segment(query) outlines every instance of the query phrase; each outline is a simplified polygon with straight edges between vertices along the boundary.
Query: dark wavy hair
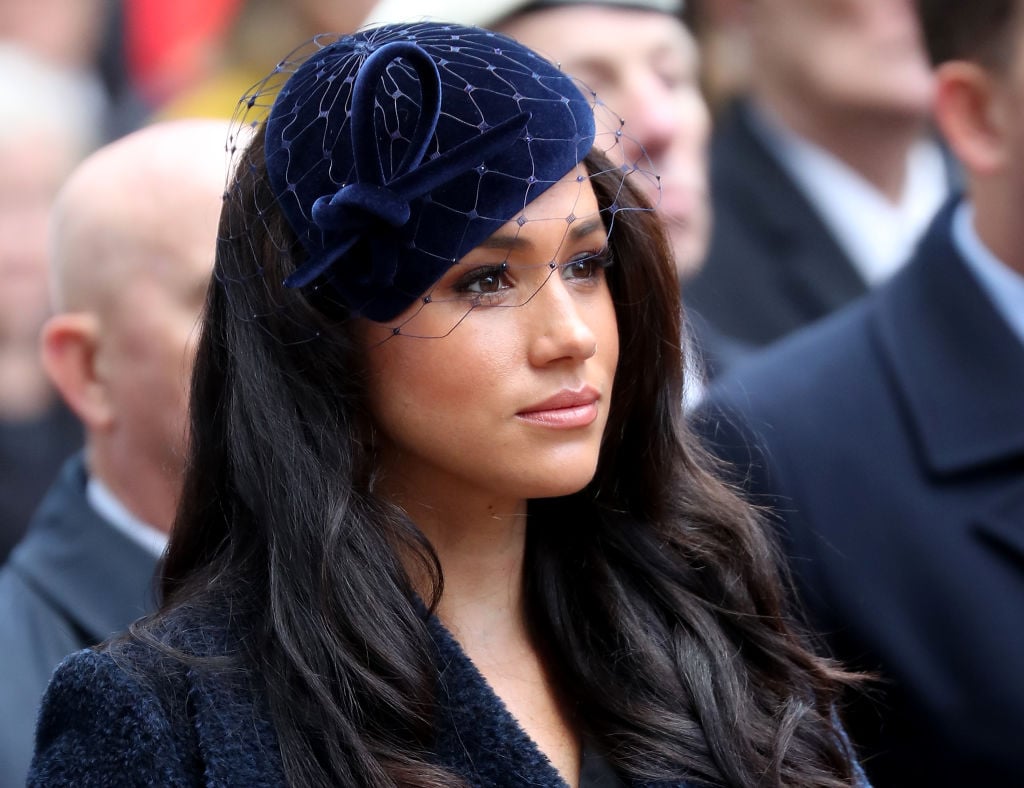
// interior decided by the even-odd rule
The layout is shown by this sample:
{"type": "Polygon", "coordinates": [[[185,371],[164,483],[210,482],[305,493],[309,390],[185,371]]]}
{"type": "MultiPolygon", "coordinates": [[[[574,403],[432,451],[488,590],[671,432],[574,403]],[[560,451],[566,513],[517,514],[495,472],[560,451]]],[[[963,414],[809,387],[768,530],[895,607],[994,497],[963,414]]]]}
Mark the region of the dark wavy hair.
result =
{"type": "MultiPolygon", "coordinates": [[[[266,694],[288,781],[292,786],[451,786],[460,780],[430,762],[436,674],[425,618],[409,576],[427,577],[433,593],[419,597],[432,610],[443,590],[442,569],[429,543],[401,511],[371,494],[374,458],[361,355],[343,310],[279,284],[301,260],[300,247],[277,210],[266,177],[259,132],[240,163],[222,215],[214,284],[209,293],[192,383],[190,453],[183,497],[163,570],[164,603],[158,616],[134,632],[156,641],[157,624],[184,610],[202,616],[229,607],[247,625],[238,656],[266,694]]],[[[529,619],[561,688],[579,711],[577,718],[619,771],[637,779],[690,779],[713,785],[845,786],[855,783],[850,753],[834,717],[835,698],[846,676],[813,655],[789,623],[773,549],[754,512],[713,476],[684,423],[680,303],[668,245],[653,212],[618,210],[609,240],[615,262],[606,272],[618,321],[621,351],[610,414],[595,478],[571,497],[530,501],[525,584],[529,619]]],[[[601,206],[641,207],[644,201],[598,153],[587,158],[601,206]]]]}

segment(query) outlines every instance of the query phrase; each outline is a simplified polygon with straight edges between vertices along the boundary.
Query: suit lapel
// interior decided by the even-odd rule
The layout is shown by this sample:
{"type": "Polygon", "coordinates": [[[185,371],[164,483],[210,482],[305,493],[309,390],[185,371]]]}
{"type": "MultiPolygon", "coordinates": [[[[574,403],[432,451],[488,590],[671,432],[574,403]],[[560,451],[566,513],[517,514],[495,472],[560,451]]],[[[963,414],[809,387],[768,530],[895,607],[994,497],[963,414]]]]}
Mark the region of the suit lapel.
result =
{"type": "Polygon", "coordinates": [[[872,324],[888,373],[901,398],[928,468],[938,477],[955,475],[999,463],[1020,463],[1024,456],[1024,347],[995,310],[957,253],[951,237],[951,220],[956,205],[950,204],[940,212],[910,265],[880,295],[872,324]]]}
{"type": "Polygon", "coordinates": [[[1020,571],[1024,573],[1024,465],[1020,465],[1020,481],[1005,495],[997,499],[992,507],[980,514],[974,524],[974,529],[979,538],[993,550],[1014,564],[1020,571]]]}
{"type": "Polygon", "coordinates": [[[951,204],[941,211],[910,266],[881,294],[873,325],[883,361],[901,401],[924,464],[936,482],[951,483],[983,479],[992,480],[990,499],[981,493],[970,526],[981,541],[1024,571],[1024,347],[994,308],[961,259],[952,240],[951,224],[955,206],[951,204]]]}

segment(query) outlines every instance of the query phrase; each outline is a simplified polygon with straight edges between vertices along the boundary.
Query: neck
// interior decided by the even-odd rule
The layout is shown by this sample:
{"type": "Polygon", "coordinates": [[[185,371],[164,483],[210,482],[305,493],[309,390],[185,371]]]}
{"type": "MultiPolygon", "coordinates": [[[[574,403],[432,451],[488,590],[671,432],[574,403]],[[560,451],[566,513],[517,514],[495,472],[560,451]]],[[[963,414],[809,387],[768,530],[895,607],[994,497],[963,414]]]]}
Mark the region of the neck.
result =
{"type": "Polygon", "coordinates": [[[975,182],[971,184],[975,231],[983,244],[1005,265],[1024,277],[1024,230],[1021,226],[1018,214],[1020,198],[1002,184],[988,183],[982,186],[975,182]]]}
{"type": "Polygon", "coordinates": [[[401,506],[433,546],[441,565],[444,578],[444,592],[437,611],[439,617],[469,651],[490,650],[526,636],[523,618],[523,564],[526,534],[526,501],[514,499],[499,499],[485,495],[469,496],[464,493],[446,495],[438,485],[418,486],[418,490],[431,489],[429,500],[408,490],[383,490],[384,496],[401,506]]]}
{"type": "Polygon", "coordinates": [[[794,101],[790,96],[765,88],[757,93],[757,101],[766,111],[787,129],[828,152],[856,172],[893,203],[898,203],[903,196],[910,151],[926,131],[926,120],[911,113],[874,113],[863,111],[815,107],[812,102],[794,101]]]}
{"type": "Polygon", "coordinates": [[[133,516],[166,534],[171,530],[181,489],[181,478],[154,464],[139,462],[137,457],[121,461],[109,451],[102,441],[95,441],[91,435],[87,449],[87,462],[90,474],[95,475],[133,516]]]}

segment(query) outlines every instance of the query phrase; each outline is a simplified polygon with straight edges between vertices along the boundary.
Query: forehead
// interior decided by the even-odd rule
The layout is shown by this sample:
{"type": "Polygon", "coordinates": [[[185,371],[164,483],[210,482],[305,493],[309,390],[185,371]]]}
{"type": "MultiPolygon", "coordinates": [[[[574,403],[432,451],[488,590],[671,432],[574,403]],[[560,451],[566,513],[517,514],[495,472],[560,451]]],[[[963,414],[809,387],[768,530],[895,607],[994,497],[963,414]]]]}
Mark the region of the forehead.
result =
{"type": "Polygon", "coordinates": [[[599,60],[607,62],[664,55],[696,60],[697,49],[694,39],[680,19],[662,12],[587,4],[540,9],[517,16],[500,25],[499,29],[555,60],[571,72],[573,63],[599,60]]]}
{"type": "MultiPolygon", "coordinates": [[[[598,209],[597,199],[585,168],[582,164],[577,166],[525,207],[521,217],[525,220],[524,229],[535,221],[556,219],[570,225],[575,218],[597,213],[598,209]]],[[[520,225],[519,216],[510,223],[520,225]]]]}
{"type": "Polygon", "coordinates": [[[526,250],[547,255],[557,255],[566,243],[571,244],[575,241],[593,243],[597,235],[604,237],[607,233],[594,189],[584,167],[580,165],[528,204],[519,215],[505,224],[467,254],[462,261],[474,261],[480,252],[489,257],[488,250],[526,250]]]}

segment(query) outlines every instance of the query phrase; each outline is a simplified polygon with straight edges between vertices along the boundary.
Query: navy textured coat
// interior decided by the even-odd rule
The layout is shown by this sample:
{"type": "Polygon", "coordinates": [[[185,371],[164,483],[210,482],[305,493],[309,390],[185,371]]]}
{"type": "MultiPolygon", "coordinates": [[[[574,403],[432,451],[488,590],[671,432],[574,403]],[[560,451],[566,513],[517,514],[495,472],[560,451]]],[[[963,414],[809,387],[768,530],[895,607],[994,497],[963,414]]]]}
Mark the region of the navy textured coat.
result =
{"type": "Polygon", "coordinates": [[[882,674],[879,707],[865,699],[843,717],[876,786],[1024,786],[1024,346],[1001,318],[959,256],[951,238],[952,205],[938,216],[908,266],[871,297],[769,350],[713,387],[707,420],[698,423],[719,453],[736,463],[751,492],[776,507],[794,572],[815,624],[841,659],[882,674]]]}
{"type": "Polygon", "coordinates": [[[100,642],[122,630],[154,607],[153,580],[156,558],[106,522],[86,500],[86,471],[81,454],[68,460],[31,523],[29,531],[0,572],[0,786],[23,786],[32,756],[37,711],[54,668],[70,653],[100,642]]]}
{"type": "MultiPolygon", "coordinates": [[[[47,693],[37,732],[37,752],[28,784],[39,788],[153,785],[168,788],[203,786],[210,788],[280,786],[284,781],[277,741],[263,698],[245,672],[208,672],[185,666],[149,647],[131,643],[106,652],[82,651],[68,658],[57,671],[47,693]]],[[[499,788],[537,787],[564,788],[566,784],[506,709],[465,654],[435,618],[429,624],[439,659],[439,712],[436,760],[476,786],[499,788]]],[[[193,652],[214,656],[230,650],[228,630],[206,623],[200,628],[179,627],[193,652]]],[[[687,788],[687,782],[658,783],[658,788],[687,788]]]]}

